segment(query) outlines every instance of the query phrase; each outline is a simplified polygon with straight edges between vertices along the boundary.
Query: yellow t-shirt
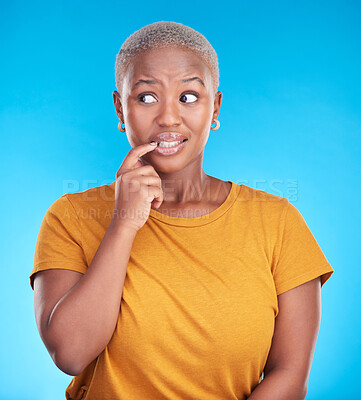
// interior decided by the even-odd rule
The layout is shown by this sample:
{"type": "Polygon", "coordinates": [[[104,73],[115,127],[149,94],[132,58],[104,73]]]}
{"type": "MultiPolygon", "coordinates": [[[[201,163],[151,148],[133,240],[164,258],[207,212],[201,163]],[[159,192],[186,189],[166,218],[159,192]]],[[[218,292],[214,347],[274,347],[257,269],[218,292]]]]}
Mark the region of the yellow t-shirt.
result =
{"type": "MultiPolygon", "coordinates": [[[[73,378],[66,391],[66,399],[74,399],[211,400],[246,399],[262,379],[262,374],[270,348],[278,309],[277,295],[320,276],[323,285],[334,272],[299,211],[285,198],[232,182],[231,191],[223,204],[207,215],[191,218],[164,215],[152,208],[146,224],[138,231],[133,244],[124,285],[118,322],[110,342],[99,356],[79,375],[73,378]]],[[[110,222],[114,207],[115,182],[81,192],[63,195],[50,206],[42,222],[36,246],[34,265],[30,280],[37,271],[54,268],[68,269],[85,273],[93,258],[110,222]]]]}

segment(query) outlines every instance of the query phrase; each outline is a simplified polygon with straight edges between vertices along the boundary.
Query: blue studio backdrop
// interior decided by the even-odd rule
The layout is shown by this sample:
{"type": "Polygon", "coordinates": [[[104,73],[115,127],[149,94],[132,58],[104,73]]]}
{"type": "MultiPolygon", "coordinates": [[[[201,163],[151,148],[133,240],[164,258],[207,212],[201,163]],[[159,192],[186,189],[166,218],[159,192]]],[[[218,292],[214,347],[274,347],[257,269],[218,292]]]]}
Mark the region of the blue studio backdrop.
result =
{"type": "Polygon", "coordinates": [[[130,148],[125,134],[118,131],[112,93],[115,88],[114,67],[116,55],[126,38],[141,27],[157,21],[175,21],[190,26],[205,35],[218,54],[223,99],[219,119],[221,126],[218,131],[211,131],[205,150],[204,169],[207,174],[288,198],[302,214],[335,272],[322,289],[322,320],[310,376],[307,400],[361,399],[357,377],[361,374],[360,295],[360,267],[361,73],[361,2],[345,0],[311,1],[186,1],[172,3],[163,0],[154,2],[86,1],[5,1],[0,4],[1,61],[0,66],[0,94],[1,170],[3,178],[1,201],[3,212],[1,226],[1,350],[0,399],[13,400],[63,399],[65,390],[71,379],[54,365],[37,331],[33,307],[33,295],[28,278],[32,268],[36,240],[42,219],[49,206],[64,193],[81,191],[112,182],[119,167],[130,148]]]}

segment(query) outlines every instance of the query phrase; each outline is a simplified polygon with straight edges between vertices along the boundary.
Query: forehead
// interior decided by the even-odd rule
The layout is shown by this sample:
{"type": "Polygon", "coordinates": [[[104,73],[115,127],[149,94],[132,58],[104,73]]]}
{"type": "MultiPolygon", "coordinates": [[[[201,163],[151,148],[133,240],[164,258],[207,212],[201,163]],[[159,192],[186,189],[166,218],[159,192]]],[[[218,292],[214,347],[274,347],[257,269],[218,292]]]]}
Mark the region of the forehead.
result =
{"type": "Polygon", "coordinates": [[[162,79],[162,77],[170,79],[179,79],[190,74],[195,74],[206,80],[210,77],[210,72],[206,64],[198,54],[190,50],[173,47],[148,50],[139,54],[133,59],[128,68],[126,73],[130,83],[137,79],[142,75],[154,77],[162,79]]]}

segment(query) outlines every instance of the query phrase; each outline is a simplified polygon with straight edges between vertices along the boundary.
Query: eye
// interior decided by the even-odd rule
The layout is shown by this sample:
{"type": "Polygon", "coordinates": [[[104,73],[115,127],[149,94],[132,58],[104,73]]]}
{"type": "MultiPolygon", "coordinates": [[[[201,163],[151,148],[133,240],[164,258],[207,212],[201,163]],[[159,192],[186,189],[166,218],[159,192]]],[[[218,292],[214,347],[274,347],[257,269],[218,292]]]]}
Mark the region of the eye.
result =
{"type": "Polygon", "coordinates": [[[145,103],[146,104],[150,104],[154,102],[148,102],[140,100],[143,98],[150,97],[152,97],[154,100],[154,97],[150,94],[141,94],[138,96],[138,100],[141,102],[145,103]]]}
{"type": "MultiPolygon", "coordinates": [[[[137,97],[139,102],[146,104],[151,104],[155,102],[151,101],[144,101],[141,99],[149,97],[147,98],[151,99],[151,98],[155,99],[153,95],[149,93],[142,93],[137,97]]],[[[186,93],[181,95],[180,99],[190,97],[191,100],[192,100],[192,96],[194,98],[193,101],[188,101],[185,102],[188,103],[192,103],[196,102],[199,96],[197,93],[193,92],[188,92],[186,93]]]]}
{"type": "Polygon", "coordinates": [[[181,98],[188,97],[186,96],[191,96],[192,99],[192,95],[195,99],[194,101],[190,101],[186,103],[192,103],[196,102],[199,96],[198,95],[198,94],[190,92],[188,93],[186,93],[181,96],[181,98]]]}

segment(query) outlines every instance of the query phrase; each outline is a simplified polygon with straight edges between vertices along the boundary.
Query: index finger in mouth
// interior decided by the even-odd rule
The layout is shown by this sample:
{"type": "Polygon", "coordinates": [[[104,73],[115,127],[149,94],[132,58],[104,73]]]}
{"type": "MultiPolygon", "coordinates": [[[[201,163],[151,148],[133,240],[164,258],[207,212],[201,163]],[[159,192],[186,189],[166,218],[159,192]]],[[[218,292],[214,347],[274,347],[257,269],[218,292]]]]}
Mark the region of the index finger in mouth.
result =
{"type": "Polygon", "coordinates": [[[156,144],[147,143],[137,146],[130,150],[129,154],[128,155],[124,161],[124,165],[122,165],[126,168],[134,168],[135,165],[138,159],[143,155],[153,150],[157,147],[157,142],[153,142],[156,144]]]}

